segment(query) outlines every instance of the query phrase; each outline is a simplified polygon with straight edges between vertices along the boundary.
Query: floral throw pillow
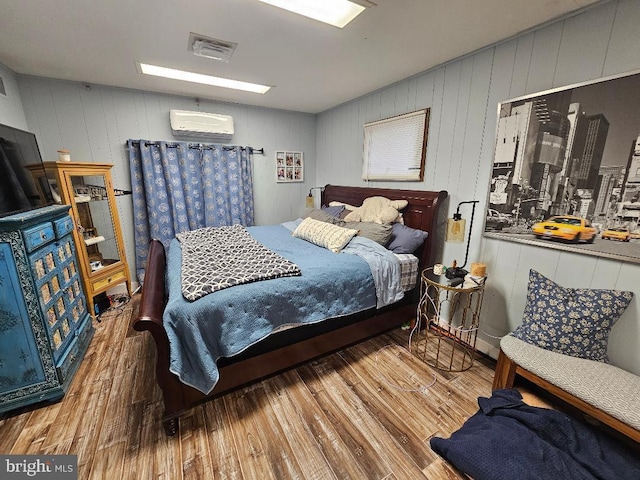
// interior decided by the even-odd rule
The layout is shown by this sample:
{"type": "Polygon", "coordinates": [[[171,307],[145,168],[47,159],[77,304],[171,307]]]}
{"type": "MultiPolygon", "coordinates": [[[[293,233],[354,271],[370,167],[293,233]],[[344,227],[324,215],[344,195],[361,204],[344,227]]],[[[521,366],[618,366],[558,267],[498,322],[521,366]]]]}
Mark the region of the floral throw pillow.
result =
{"type": "Polygon", "coordinates": [[[530,270],[527,296],[522,325],[515,330],[512,335],[526,342],[542,348],[571,356],[598,361],[608,362],[607,349],[609,334],[612,327],[628,306],[633,297],[633,292],[613,290],[583,289],[564,288],[534,270],[530,270]]]}

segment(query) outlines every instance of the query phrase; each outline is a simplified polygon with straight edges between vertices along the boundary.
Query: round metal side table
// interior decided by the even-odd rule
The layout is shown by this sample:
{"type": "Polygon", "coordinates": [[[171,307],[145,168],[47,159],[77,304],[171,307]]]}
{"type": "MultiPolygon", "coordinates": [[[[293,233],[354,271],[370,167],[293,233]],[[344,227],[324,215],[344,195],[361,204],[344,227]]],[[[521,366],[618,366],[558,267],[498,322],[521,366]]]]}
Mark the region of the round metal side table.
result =
{"type": "Polygon", "coordinates": [[[412,351],[427,364],[440,370],[456,372],[467,370],[473,365],[478,327],[484,292],[484,284],[471,288],[454,287],[439,282],[440,278],[429,269],[424,269],[421,274],[420,300],[418,305],[417,318],[420,330],[415,341],[412,341],[412,351]]]}

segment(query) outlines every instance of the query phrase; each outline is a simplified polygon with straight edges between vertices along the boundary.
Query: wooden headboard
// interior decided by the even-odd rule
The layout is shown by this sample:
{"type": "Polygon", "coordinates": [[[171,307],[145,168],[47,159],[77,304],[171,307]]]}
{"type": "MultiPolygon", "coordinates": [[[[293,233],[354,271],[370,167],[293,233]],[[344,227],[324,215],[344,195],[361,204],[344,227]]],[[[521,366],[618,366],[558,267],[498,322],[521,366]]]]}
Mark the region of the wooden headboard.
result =
{"type": "Polygon", "coordinates": [[[448,195],[447,191],[428,191],[342,186],[326,185],[322,192],[322,204],[326,205],[333,200],[359,207],[366,198],[374,196],[382,196],[392,200],[408,200],[408,206],[402,210],[405,225],[428,232],[429,234],[424,244],[416,254],[420,260],[420,270],[433,265],[441,260],[446,224],[447,211],[445,205],[448,195]]]}

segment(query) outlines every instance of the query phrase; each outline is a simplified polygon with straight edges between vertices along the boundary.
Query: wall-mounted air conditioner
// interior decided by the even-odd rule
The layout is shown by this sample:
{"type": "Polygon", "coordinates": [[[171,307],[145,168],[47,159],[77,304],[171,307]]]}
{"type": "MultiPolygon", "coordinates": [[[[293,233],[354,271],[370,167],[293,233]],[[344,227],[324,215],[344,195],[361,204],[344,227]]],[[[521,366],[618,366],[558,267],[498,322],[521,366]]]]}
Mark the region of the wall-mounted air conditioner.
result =
{"type": "Polygon", "coordinates": [[[177,137],[195,137],[217,141],[230,141],[234,132],[233,116],[211,113],[179,110],[170,110],[170,122],[173,135],[177,137]]]}

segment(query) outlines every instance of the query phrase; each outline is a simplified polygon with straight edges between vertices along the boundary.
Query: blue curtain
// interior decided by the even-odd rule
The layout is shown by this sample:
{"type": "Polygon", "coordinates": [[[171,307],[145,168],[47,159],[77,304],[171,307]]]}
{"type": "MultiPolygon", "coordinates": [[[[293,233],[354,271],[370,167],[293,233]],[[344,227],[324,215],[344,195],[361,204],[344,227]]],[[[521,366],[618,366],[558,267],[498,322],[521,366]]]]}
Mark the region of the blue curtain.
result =
{"type": "Polygon", "coordinates": [[[177,233],[204,227],[240,224],[244,226],[251,226],[254,222],[253,188],[250,147],[226,146],[215,144],[195,144],[183,142],[169,142],[138,140],[128,140],[134,211],[136,265],[138,280],[143,283],[150,239],[158,239],[167,247],[177,233]]]}

